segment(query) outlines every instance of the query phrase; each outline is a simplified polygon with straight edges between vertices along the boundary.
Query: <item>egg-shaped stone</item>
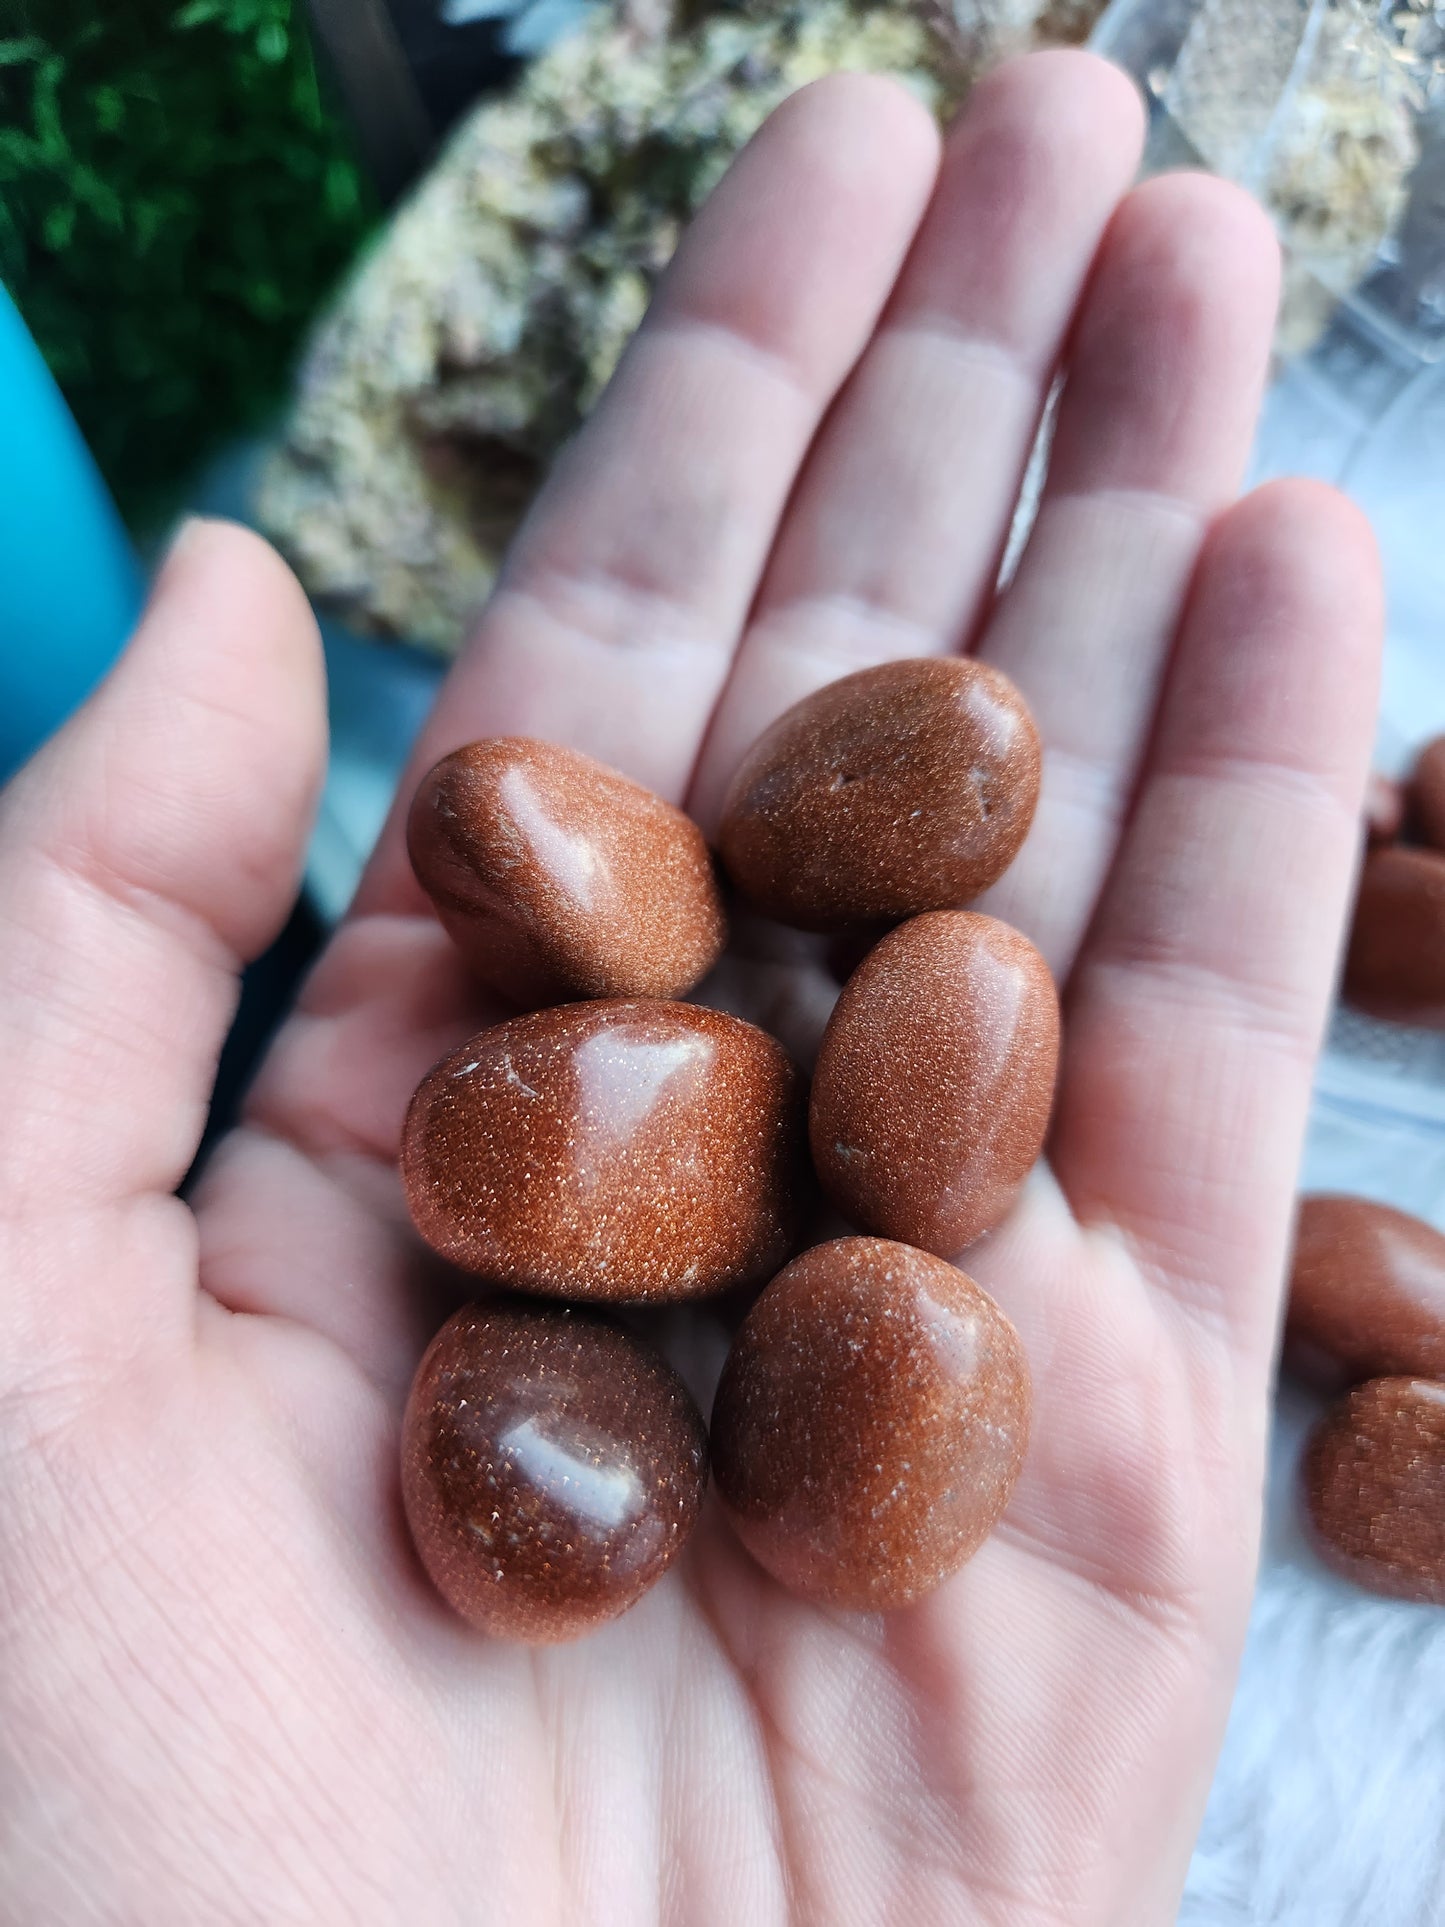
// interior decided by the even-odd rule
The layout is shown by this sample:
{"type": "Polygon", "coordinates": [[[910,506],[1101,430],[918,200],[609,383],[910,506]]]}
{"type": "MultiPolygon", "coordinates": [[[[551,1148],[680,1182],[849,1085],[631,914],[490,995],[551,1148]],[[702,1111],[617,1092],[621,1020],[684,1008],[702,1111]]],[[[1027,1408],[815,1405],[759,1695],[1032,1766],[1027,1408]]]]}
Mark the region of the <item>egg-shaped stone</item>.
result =
{"type": "Polygon", "coordinates": [[[857,1227],[949,1257],[1002,1220],[1039,1155],[1047,1130],[1056,1080],[1060,1035],[1059,1002],[1047,965],[1031,943],[1007,924],[976,912],[926,913],[894,929],[867,955],[844,986],[825,1031],[812,1086],[809,1127],[814,1167],[831,1201],[857,1227]]]}
{"type": "Polygon", "coordinates": [[[1426,844],[1440,851],[1445,851],[1445,735],[1428,742],[1418,755],[1408,787],[1408,813],[1414,830],[1426,844]]]}
{"type": "Polygon", "coordinates": [[[1433,850],[1395,846],[1368,851],[1363,863],[1345,964],[1343,987],[1346,1000],[1367,1014],[1422,1028],[1445,1029],[1445,855],[1433,850]]]}
{"type": "Polygon", "coordinates": [[[497,1284],[547,1296],[630,1302],[692,1298],[765,1277],[784,1259],[793,1241],[805,1155],[800,1080],[780,1044],[741,1019],[689,1004],[623,1000],[560,1006],[522,1016],[475,1035],[436,1066],[418,1088],[403,1128],[402,1173],[413,1220],[427,1244],[452,1262],[497,1284]]]}
{"type": "Polygon", "coordinates": [[[408,845],[414,871],[469,965],[492,987],[526,1006],[580,997],[680,996],[702,979],[724,947],[726,924],[710,856],[700,830],[680,811],[634,781],[576,751],[528,738],[494,738],[464,746],[435,765],[417,790],[408,818],[408,845]]]}
{"type": "Polygon", "coordinates": [[[811,1598],[856,1610],[886,1610],[920,1599],[971,1558],[1003,1512],[1024,1460],[1031,1406],[1030,1380],[1021,1342],[998,1306],[972,1279],[932,1255],[884,1239],[846,1238],[816,1247],[796,1259],[765,1289],[741,1325],[724,1367],[711,1419],[714,1475],[732,1525],[754,1558],[786,1587],[811,1598]]]}
{"type": "Polygon", "coordinates": [[[458,1311],[438,1333],[417,1371],[403,1422],[402,1485],[406,1515],[421,1562],[443,1598],[463,1618],[494,1636],[535,1644],[570,1639],[614,1617],[635,1602],[674,1561],[699,1517],[707,1478],[706,1435],[701,1415],[678,1375],[652,1348],[596,1313],[498,1301],[458,1311]]]}
{"type": "Polygon", "coordinates": [[[1021,694],[1003,673],[968,659],[928,659],[897,661],[848,675],[804,698],[767,730],[744,759],[726,798],[718,843],[726,868],[739,889],[765,914],[805,929],[827,931],[874,919],[897,920],[928,909],[959,907],[975,898],[1004,872],[1025,838],[1037,804],[1041,764],[1039,737],[1021,694]]]}
{"type": "Polygon", "coordinates": [[[1418,1602],[1445,1606],[1445,1384],[1424,1378],[1397,1376],[1373,1379],[1352,1389],[1323,1419],[1306,1449],[1302,1470],[1306,1514],[1318,1555],[1333,1569],[1371,1592],[1418,1602]]]}
{"type": "Polygon", "coordinates": [[[1292,1346],[1321,1357],[1352,1379],[1417,1374],[1445,1378],[1445,1235],[1412,1215],[1358,1196],[1323,1194],[1303,1198],[1299,1211],[1289,1297],[1287,1332],[1292,1346]]]}

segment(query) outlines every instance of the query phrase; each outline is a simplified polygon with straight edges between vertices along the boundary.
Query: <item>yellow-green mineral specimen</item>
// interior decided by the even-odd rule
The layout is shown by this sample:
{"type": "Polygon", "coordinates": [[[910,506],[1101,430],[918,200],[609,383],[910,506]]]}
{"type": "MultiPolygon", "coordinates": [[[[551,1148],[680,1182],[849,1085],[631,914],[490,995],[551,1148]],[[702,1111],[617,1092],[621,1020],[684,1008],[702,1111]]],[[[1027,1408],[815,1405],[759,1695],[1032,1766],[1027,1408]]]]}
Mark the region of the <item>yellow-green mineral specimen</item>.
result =
{"type": "Polygon", "coordinates": [[[455,652],[489,589],[502,551],[551,458],[584,419],[640,318],[683,225],[760,122],[793,89],[834,70],[866,70],[899,76],[942,116],[952,109],[979,64],[1038,36],[1082,38],[1103,0],[958,0],[949,14],[891,0],[754,0],[666,17],[605,9],[531,65],[513,94],[479,105],[356,273],[311,343],[283,441],[262,475],[258,513],[313,593],[356,627],[455,652]]]}

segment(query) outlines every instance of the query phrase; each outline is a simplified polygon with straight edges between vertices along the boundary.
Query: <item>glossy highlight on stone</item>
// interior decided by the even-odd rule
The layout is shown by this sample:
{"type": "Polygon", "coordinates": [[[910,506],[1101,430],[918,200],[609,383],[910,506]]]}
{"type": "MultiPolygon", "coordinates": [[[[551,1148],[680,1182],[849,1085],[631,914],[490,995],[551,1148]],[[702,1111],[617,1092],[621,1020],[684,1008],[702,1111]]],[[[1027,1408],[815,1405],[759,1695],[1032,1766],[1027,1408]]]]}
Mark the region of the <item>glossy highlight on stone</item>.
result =
{"type": "Polygon", "coordinates": [[[408,819],[408,846],[415,873],[470,966],[491,986],[527,1006],[579,997],[680,996],[702,980],[726,942],[726,923],[708,849],[699,830],[684,814],[634,781],[578,752],[528,738],[494,738],[468,745],[438,762],[418,788],[408,819]]]}
{"type": "Polygon", "coordinates": [[[1309,1442],[1302,1469],[1307,1519],[1319,1557],[1339,1574],[1376,1593],[1421,1603],[1445,1605],[1445,1384],[1418,1377],[1376,1378],[1351,1390],[1326,1416],[1309,1442]]]}
{"type": "Polygon", "coordinates": [[[861,671],[828,685],[798,703],[765,732],[741,764],[725,803],[718,845],[730,877],[758,909],[783,922],[823,932],[874,919],[897,920],[925,910],[959,907],[977,896],[1002,874],[1021,846],[1037,805],[1041,765],[1040,741],[1022,696],[1002,673],[968,659],[909,659],[861,671]]]}
{"type": "Polygon", "coordinates": [[[801,1083],[781,1044],[738,1018],[690,1004],[626,1000],[560,1006],[516,1018],[472,1037],[432,1070],[413,1097],[403,1133],[402,1174],[414,1222],[428,1245],[452,1262],[497,1284],[552,1297],[633,1302],[693,1298],[766,1277],[785,1257],[793,1243],[804,1164],[801,1083]]]}
{"type": "Polygon", "coordinates": [[[1423,1028],[1445,1029],[1445,855],[1432,850],[1395,846],[1369,851],[1363,863],[1345,964],[1343,988],[1347,1001],[1369,1015],[1423,1028]]]}
{"type": "Polygon", "coordinates": [[[781,1583],[808,1597],[858,1611],[904,1606],[926,1595],[972,1556],[1003,1512],[1024,1460],[1031,1406],[1030,1379],[1018,1335],[990,1297],[969,1277],[929,1254],[882,1239],[846,1238],[816,1247],[795,1260],[763,1292],[738,1331],[718,1388],[712,1418],[713,1473],[732,1524],[749,1552],[781,1583]]]}
{"type": "Polygon", "coordinates": [[[456,1312],[435,1338],[416,1374],[403,1423],[402,1484],[406,1515],[421,1562],[444,1599],[461,1617],[496,1637],[536,1644],[572,1639],[624,1611],[657,1580],[681,1550],[700,1513],[707,1479],[707,1443],[702,1418],[677,1373],[645,1343],[594,1313],[500,1301],[456,1312]]]}
{"type": "Polygon", "coordinates": [[[1352,1379],[1415,1374],[1445,1378],[1445,1235],[1416,1217],[1364,1198],[1323,1193],[1301,1200],[1289,1294],[1287,1334],[1293,1346],[1331,1362],[1352,1379]]]}
{"type": "Polygon", "coordinates": [[[809,1127],[814,1166],[829,1198],[850,1221],[865,1230],[950,1257],[1003,1219],[1040,1152],[1046,1134],[1056,1081],[1060,1032],[1058,999],[1047,965],[1029,940],[997,919],[970,912],[934,912],[912,919],[887,935],[855,970],[841,993],[824,1035],[812,1086],[809,1127]]]}
{"type": "Polygon", "coordinates": [[[1419,752],[1408,788],[1408,811],[1412,826],[1423,842],[1439,851],[1445,851],[1445,735],[1432,740],[1419,752]]]}

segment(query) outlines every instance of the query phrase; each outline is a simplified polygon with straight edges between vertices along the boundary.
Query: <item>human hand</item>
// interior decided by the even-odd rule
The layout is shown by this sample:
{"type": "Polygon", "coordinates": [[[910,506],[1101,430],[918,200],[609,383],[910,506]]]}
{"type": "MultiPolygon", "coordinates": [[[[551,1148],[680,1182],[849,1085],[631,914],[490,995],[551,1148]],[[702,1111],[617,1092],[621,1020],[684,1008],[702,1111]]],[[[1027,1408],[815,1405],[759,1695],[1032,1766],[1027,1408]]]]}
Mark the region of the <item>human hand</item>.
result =
{"type": "MultiPolygon", "coordinates": [[[[535,1651],[486,1642],[448,1615],[411,1556],[397,1498],[397,1423],[409,1373],[456,1290],[420,1253],[401,1202],[395,1157],[406,1096],[429,1063],[488,1015],[407,871],[398,817],[194,1202],[171,1195],[196,1146],[240,960],[268,941],[292,895],[324,749],[320,653],[302,597],[271,554],[238,530],[197,526],[167,562],[136,642],[103,692],[11,787],[0,823],[0,1456],[0,1891],[15,1922],[826,1922],[1160,1922],[1172,1917],[1229,1702],[1255,1562],[1271,1365],[1297,1157],[1349,880],[1374,709],[1380,595],[1371,541],[1352,509],[1316,485],[1278,484],[1230,508],[1251,433],[1275,303],[1275,248],[1263,216],[1227,185],[1177,176],[1132,191],[1141,110],[1121,77],[1083,54],[1014,63],[982,86],[941,165],[926,113],[893,85],[854,77],[821,83],[778,112],[699,218],[610,391],[546,488],[418,750],[416,769],[465,739],[521,731],[577,745],[691,806],[710,829],[730,770],[764,724],[818,682],[886,657],[975,647],[1021,684],[1047,745],[1040,814],[1019,862],[985,903],[1038,941],[1063,987],[1067,1032],[1050,1153],[1009,1222],[966,1258],[1021,1331],[1036,1384],[1031,1454],[1005,1521],[972,1563],[926,1602],[880,1619],[825,1611],[781,1593],[708,1512],[684,1558],[632,1613],[579,1645],[535,1651]],[[1039,411],[1061,355],[1068,372],[1047,489],[1015,581],[995,603],[994,574],[1039,411]]],[[[805,1037],[828,997],[813,945],[753,933],[728,982],[765,1020],[805,1037]]],[[[716,1344],[692,1309],[694,1355],[716,1344]]]]}

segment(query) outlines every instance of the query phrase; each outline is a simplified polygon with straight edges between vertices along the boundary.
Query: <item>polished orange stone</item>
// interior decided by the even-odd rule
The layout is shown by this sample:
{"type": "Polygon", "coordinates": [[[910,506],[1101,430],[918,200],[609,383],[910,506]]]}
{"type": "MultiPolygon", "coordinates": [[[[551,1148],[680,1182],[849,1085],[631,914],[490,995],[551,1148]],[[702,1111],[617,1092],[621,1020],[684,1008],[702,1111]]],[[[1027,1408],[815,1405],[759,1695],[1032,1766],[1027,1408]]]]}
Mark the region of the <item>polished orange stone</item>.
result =
{"type": "Polygon", "coordinates": [[[965,658],[929,658],[888,663],[837,680],[799,702],[766,731],[741,764],[725,802],[718,844],[729,875],[758,909],[783,922],[821,932],[878,919],[893,921],[930,909],[959,907],[979,895],[1007,868],[1024,840],[1037,804],[1041,765],[1040,741],[1022,696],[1002,673],[965,658]]]}
{"type": "Polygon", "coordinates": [[[716,960],[726,939],[726,923],[709,853],[700,831],[682,812],[620,773],[576,751],[528,738],[493,738],[468,745],[441,760],[421,783],[408,816],[408,845],[414,870],[464,957],[484,981],[526,1007],[578,997],[680,996],[699,982],[716,960]]]}
{"type": "Polygon", "coordinates": [[[644,1342],[595,1313],[503,1301],[461,1309],[440,1331],[418,1368],[403,1423],[402,1484],[406,1515],[421,1562],[442,1596],[461,1617],[496,1637],[534,1643],[571,1639],[622,1613],[656,1582],[680,1552],[701,1511],[707,1476],[706,1434],[700,1414],[677,1374],[644,1342]]]}
{"type": "Polygon", "coordinates": [[[1417,1377],[1376,1378],[1354,1388],[1326,1415],[1307,1447],[1302,1469],[1307,1519],[1317,1551],[1328,1566],[1371,1592],[1422,1603],[1445,1606],[1445,1383],[1417,1377]]]}
{"type": "Polygon", "coordinates": [[[865,958],[844,986],[825,1033],[811,1090],[810,1137],[815,1168],[831,1201],[857,1227],[950,1257],[1003,1219],[1041,1151],[1053,1101],[1060,1040],[1059,1005],[1048,966],[1028,939],[997,919],[969,912],[937,912],[915,917],[890,933],[865,958]]]}
{"type": "Polygon", "coordinates": [[[521,1016],[476,1035],[436,1066],[414,1095],[403,1133],[402,1174],[414,1223],[429,1245],[448,1260],[494,1283],[546,1296],[631,1302],[694,1298],[767,1277],[792,1249],[805,1171],[803,1098],[799,1079],[781,1044],[737,1017],[689,1004],[626,1000],[566,1005],[521,1016]]]}
{"type": "Polygon", "coordinates": [[[738,1331],[718,1388],[711,1422],[716,1484],[736,1532],[757,1561],[784,1585],[810,1598],[861,1611],[899,1607],[925,1596],[973,1555],[1001,1515],[1023,1464],[1031,1406],[1029,1373],[1017,1333],[991,1298],[971,1278],[930,1254],[881,1239],[846,1238],[816,1247],[795,1260],[765,1289],[738,1331]]]}
{"type": "Polygon", "coordinates": [[[1396,845],[1368,851],[1362,867],[1342,984],[1347,1001],[1367,1014],[1422,1028],[1445,1029],[1445,853],[1396,845]]]}
{"type": "Polygon", "coordinates": [[[1319,1356],[1352,1379],[1408,1374],[1445,1377],[1445,1236],[1424,1221],[1388,1206],[1355,1196],[1323,1194],[1303,1198],[1299,1209],[1288,1305],[1287,1335],[1298,1354],[1319,1356]]]}

